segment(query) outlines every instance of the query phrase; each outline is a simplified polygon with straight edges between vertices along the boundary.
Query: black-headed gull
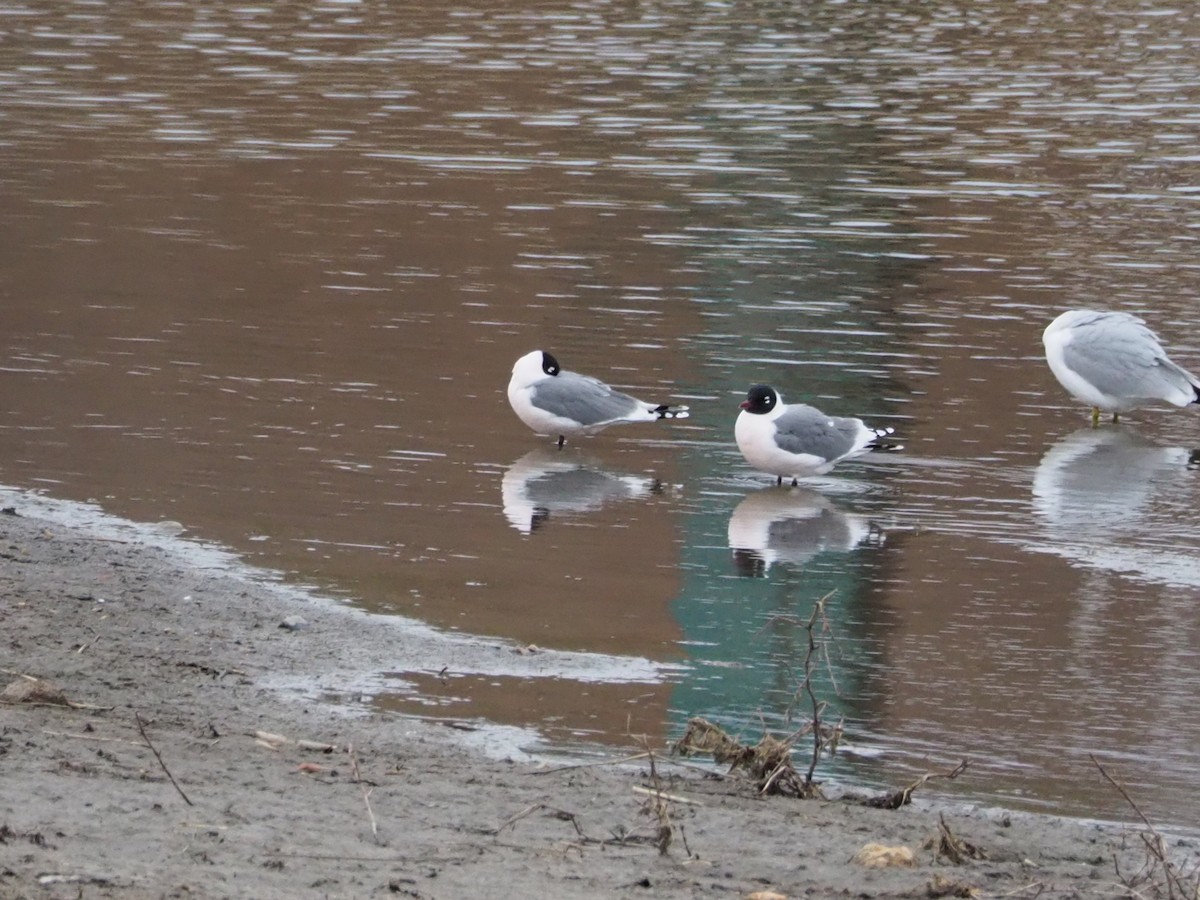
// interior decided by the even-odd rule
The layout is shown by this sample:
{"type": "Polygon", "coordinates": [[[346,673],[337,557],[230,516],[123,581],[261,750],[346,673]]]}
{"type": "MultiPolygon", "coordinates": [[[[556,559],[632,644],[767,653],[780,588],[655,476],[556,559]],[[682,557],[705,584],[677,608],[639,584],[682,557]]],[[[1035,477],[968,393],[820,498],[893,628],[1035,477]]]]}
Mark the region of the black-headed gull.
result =
{"type": "Polygon", "coordinates": [[[1092,423],[1098,425],[1101,411],[1112,413],[1114,422],[1118,422],[1119,414],[1153,401],[1163,401],[1180,407],[1200,401],[1200,380],[1168,358],[1157,337],[1140,318],[1124,312],[1070,310],[1059,315],[1044,331],[1043,338],[1047,362],[1055,377],[1071,395],[1092,407],[1092,423]]]}
{"type": "Polygon", "coordinates": [[[787,405],[777,391],[768,385],[758,384],[750,388],[735,424],[735,441],[746,460],[757,469],[777,476],[777,484],[782,484],[784,477],[791,477],[795,486],[799,477],[824,474],[840,461],[859,455],[877,446],[881,449],[894,449],[877,442],[894,431],[890,428],[877,429],[867,426],[861,419],[830,416],[807,404],[787,405]]]}
{"type": "Polygon", "coordinates": [[[558,436],[558,446],[562,448],[566,435],[593,434],[616,423],[652,421],[667,418],[685,418],[688,414],[688,406],[648,403],[621,392],[594,378],[563,370],[554,356],[547,352],[535,350],[521,357],[514,365],[507,392],[510,404],[520,419],[537,433],[558,436]]]}

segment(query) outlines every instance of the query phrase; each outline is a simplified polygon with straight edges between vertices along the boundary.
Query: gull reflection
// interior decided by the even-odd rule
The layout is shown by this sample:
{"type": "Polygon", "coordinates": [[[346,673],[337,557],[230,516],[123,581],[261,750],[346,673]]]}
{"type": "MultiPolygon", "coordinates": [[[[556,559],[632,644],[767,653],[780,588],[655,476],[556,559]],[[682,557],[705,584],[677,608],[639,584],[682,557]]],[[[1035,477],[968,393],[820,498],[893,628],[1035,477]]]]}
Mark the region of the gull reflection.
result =
{"type": "Polygon", "coordinates": [[[728,523],[728,539],[739,574],[762,578],[775,563],[803,564],[823,552],[848,552],[865,542],[882,543],[884,536],[882,530],[862,516],[843,511],[822,494],[802,488],[772,487],[749,494],[734,510],[728,523]]]}
{"type": "Polygon", "coordinates": [[[1159,580],[1193,583],[1200,579],[1190,547],[1176,543],[1173,537],[1185,532],[1190,538],[1192,522],[1183,522],[1166,507],[1183,492],[1181,479],[1200,462],[1200,451],[1157,445],[1127,428],[1085,429],[1066,436],[1047,451],[1034,474],[1031,505],[1044,526],[1045,538],[1038,548],[1085,564],[1110,570],[1137,572],[1159,580]]]}
{"type": "Polygon", "coordinates": [[[1158,484],[1170,480],[1171,473],[1183,473],[1188,465],[1196,463],[1196,452],[1176,447],[1160,447],[1131,430],[1086,428],[1067,436],[1049,449],[1036,470],[1033,483],[1033,507],[1048,525],[1065,530],[1109,533],[1118,528],[1127,528],[1142,511],[1158,484]]]}
{"type": "Polygon", "coordinates": [[[538,448],[526,454],[509,466],[502,479],[502,500],[506,519],[524,535],[534,532],[553,515],[584,513],[594,511],[611,502],[645,497],[661,491],[661,483],[655,478],[620,474],[606,470],[593,460],[565,454],[561,451],[538,448]]]}

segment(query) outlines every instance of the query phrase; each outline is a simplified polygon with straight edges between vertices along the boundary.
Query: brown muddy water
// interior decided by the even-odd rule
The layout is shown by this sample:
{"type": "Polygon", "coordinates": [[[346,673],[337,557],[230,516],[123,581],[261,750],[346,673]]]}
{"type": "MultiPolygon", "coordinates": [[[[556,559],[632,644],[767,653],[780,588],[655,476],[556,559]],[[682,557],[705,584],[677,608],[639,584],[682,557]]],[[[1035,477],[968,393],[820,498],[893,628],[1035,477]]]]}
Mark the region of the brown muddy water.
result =
{"type": "Polygon", "coordinates": [[[628,660],[629,677],[516,679],[399,659],[368,705],[445,718],[484,719],[523,729],[530,747],[671,740],[696,713],[749,735],[792,728],[804,639],[794,623],[828,594],[832,654],[819,688],[846,723],[848,755],[829,769],[837,778],[892,782],[969,756],[972,776],[949,788],[964,798],[1079,815],[1122,818],[1128,811],[1087,760],[1103,759],[1158,821],[1194,826],[1200,767],[1200,473],[1188,459],[1200,440],[1197,410],[1147,409],[1094,432],[1041,359],[1040,330],[1064,307],[1092,305],[1143,313],[1183,363],[1200,368],[1196,198],[1200,193],[1200,25],[1192,15],[1137,3],[662,3],[418,4],[0,4],[0,481],[142,521],[178,520],[189,533],[355,604],[465,633],[628,660]],[[895,427],[905,451],[855,462],[791,491],[747,469],[731,439],[738,401],[754,380],[836,412],[895,427]],[[534,347],[649,399],[690,403],[690,420],[612,430],[557,451],[514,418],[503,395],[512,361],[534,347]]]}

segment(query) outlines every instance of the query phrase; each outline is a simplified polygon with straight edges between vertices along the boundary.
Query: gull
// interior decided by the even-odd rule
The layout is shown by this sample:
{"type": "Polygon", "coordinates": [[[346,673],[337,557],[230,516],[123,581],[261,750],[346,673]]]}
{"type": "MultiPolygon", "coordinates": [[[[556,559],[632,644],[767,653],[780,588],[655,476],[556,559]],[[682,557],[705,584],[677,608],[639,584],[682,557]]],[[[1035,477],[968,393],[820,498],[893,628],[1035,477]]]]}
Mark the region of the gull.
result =
{"type": "Polygon", "coordinates": [[[759,383],[750,388],[735,424],[736,442],[745,459],[757,469],[777,476],[777,484],[782,484],[784,476],[791,477],[794,487],[799,477],[824,474],[841,461],[874,449],[899,449],[893,445],[881,443],[880,439],[894,433],[892,428],[872,428],[857,418],[830,416],[811,406],[800,404],[788,406],[774,388],[759,383]]]}
{"type": "Polygon", "coordinates": [[[597,379],[561,369],[557,359],[547,351],[535,350],[521,357],[514,365],[507,392],[510,404],[520,419],[537,433],[558,436],[558,447],[562,447],[568,434],[593,434],[616,423],[652,421],[667,418],[685,418],[688,414],[688,406],[648,403],[618,391],[597,379]]]}
{"type": "Polygon", "coordinates": [[[1121,413],[1154,401],[1162,401],[1181,407],[1200,401],[1200,380],[1169,359],[1158,338],[1141,319],[1128,313],[1086,310],[1070,310],[1059,315],[1044,331],[1043,340],[1047,361],[1055,377],[1071,395],[1092,407],[1092,425],[1098,425],[1101,411],[1112,413],[1112,421],[1116,423],[1121,413]]]}

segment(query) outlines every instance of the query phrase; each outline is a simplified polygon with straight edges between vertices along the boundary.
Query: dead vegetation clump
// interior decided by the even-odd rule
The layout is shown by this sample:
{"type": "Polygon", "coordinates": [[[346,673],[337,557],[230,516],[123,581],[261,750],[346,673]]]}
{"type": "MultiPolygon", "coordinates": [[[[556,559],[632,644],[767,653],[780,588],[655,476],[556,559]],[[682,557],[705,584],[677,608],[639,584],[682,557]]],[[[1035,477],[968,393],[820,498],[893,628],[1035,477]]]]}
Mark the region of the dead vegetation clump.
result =
{"type": "Polygon", "coordinates": [[[0,692],[0,704],[57,706],[77,710],[108,711],[113,708],[73,701],[59,688],[47,680],[30,675],[6,669],[0,669],[0,673],[15,677],[0,692]]]}
{"type": "Polygon", "coordinates": [[[753,746],[742,744],[717,725],[701,717],[690,718],[685,734],[674,745],[674,752],[680,755],[710,754],[718,764],[728,764],[730,771],[742,770],[752,778],[760,794],[793,796],[802,799],[823,797],[819,783],[814,777],[816,766],[823,753],[835,751],[842,732],[841,723],[830,727],[823,718],[827,703],[818,699],[813,688],[814,675],[820,660],[828,663],[826,638],[829,628],[824,607],[831,594],[818,599],[808,620],[797,620],[790,617],[773,616],[764,628],[784,623],[798,625],[805,633],[806,643],[803,674],[797,682],[794,705],[807,704],[812,709],[804,726],[785,739],[766,734],[753,746]],[[795,741],[807,734],[812,734],[813,744],[811,759],[806,772],[802,776],[794,767],[791,757],[795,741]]]}
{"type": "Polygon", "coordinates": [[[791,757],[792,742],[765,735],[753,746],[742,744],[717,725],[702,717],[695,717],[689,720],[686,731],[673,747],[673,752],[683,756],[702,754],[711,755],[718,764],[729,766],[729,771],[744,771],[755,783],[760,794],[778,794],[803,798],[820,796],[819,785],[812,781],[806,782],[794,768],[791,757]]]}
{"type": "Polygon", "coordinates": [[[925,847],[933,852],[935,861],[946,861],[953,865],[960,866],[971,860],[984,860],[988,858],[986,852],[980,847],[955,835],[948,826],[943,815],[939,814],[938,837],[929,839],[925,847]]]}
{"type": "MultiPolygon", "coordinates": [[[[930,898],[942,898],[946,897],[963,898],[974,898],[979,897],[983,894],[978,887],[960,880],[948,878],[937,873],[926,885],[926,896],[930,898]]],[[[1032,895],[1036,897],[1036,892],[1032,895]]]]}
{"type": "Polygon", "coordinates": [[[64,706],[71,705],[64,692],[47,681],[26,675],[19,676],[0,691],[0,702],[11,704],[42,704],[64,706]]]}

